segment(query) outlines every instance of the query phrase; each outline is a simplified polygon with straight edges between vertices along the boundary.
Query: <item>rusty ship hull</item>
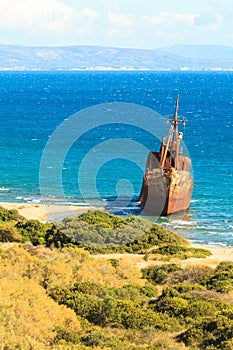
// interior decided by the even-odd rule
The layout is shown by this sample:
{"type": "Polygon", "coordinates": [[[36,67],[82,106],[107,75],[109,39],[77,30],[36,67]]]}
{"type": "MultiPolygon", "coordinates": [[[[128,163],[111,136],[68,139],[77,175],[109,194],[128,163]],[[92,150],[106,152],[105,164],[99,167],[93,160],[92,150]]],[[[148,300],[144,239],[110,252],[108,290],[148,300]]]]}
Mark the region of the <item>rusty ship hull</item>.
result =
{"type": "Polygon", "coordinates": [[[147,159],[139,200],[140,205],[145,215],[160,215],[164,216],[189,210],[192,192],[193,182],[192,176],[190,171],[191,165],[191,161],[189,157],[183,156],[180,147],[180,142],[183,134],[178,132],[178,123],[180,122],[178,119],[178,99],[176,105],[176,109],[168,138],[167,141],[164,137],[159,152],[150,152],[147,159]]]}
{"type": "MultiPolygon", "coordinates": [[[[145,171],[139,200],[144,213],[148,215],[161,215],[165,216],[174,213],[185,211],[189,209],[191,199],[193,183],[192,177],[189,170],[190,165],[189,158],[183,157],[184,164],[187,166],[179,170],[172,168],[167,168],[155,167],[149,170],[145,171]]],[[[148,159],[150,162],[151,155],[149,153],[148,159]]]]}

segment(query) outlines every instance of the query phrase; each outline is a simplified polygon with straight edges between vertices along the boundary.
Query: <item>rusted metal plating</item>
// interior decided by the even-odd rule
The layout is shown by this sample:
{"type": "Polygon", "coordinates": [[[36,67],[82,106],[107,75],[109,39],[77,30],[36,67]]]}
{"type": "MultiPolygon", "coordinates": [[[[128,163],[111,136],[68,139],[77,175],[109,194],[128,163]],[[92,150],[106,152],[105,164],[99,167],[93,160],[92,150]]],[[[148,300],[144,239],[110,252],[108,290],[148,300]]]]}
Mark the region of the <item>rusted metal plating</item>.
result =
{"type": "Polygon", "coordinates": [[[169,134],[167,139],[163,138],[159,152],[150,152],[147,159],[139,201],[144,213],[148,215],[166,215],[187,210],[190,206],[193,182],[192,177],[190,172],[191,162],[190,158],[182,155],[180,144],[183,134],[178,129],[179,123],[185,124],[185,119],[180,120],[178,117],[178,113],[179,95],[176,100],[176,105],[175,112],[173,117],[169,134]]]}

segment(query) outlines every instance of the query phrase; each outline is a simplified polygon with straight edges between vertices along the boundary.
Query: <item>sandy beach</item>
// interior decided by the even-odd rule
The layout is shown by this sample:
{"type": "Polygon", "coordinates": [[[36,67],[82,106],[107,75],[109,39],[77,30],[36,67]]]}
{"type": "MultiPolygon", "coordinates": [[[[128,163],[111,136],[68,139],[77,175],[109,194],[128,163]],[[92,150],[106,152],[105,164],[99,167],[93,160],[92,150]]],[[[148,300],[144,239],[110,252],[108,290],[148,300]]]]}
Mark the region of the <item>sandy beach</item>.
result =
{"type": "Polygon", "coordinates": [[[233,248],[223,247],[216,247],[205,245],[207,246],[201,245],[191,245],[194,247],[200,248],[204,248],[208,249],[211,253],[211,256],[208,257],[203,259],[201,258],[190,258],[182,261],[182,267],[198,265],[201,266],[208,266],[212,268],[215,268],[220,262],[225,261],[232,261],[233,263],[233,248]]]}
{"type": "MultiPolygon", "coordinates": [[[[1,206],[7,209],[17,209],[20,215],[24,216],[27,219],[36,219],[42,221],[51,221],[55,219],[60,219],[60,220],[69,215],[81,214],[83,212],[90,210],[96,210],[96,207],[80,206],[49,205],[38,204],[24,203],[20,203],[0,202],[0,206],[1,206]]],[[[183,267],[188,266],[199,265],[203,265],[208,266],[213,268],[217,266],[221,261],[233,261],[233,248],[223,247],[217,247],[206,245],[196,245],[195,243],[194,247],[205,248],[211,251],[212,255],[204,259],[200,258],[191,258],[184,260],[182,260],[181,264],[183,267]]],[[[136,264],[142,268],[149,265],[153,265],[159,263],[151,261],[146,262],[143,260],[143,256],[137,255],[137,262],[136,264]]],[[[100,256],[108,259],[110,258],[124,258],[124,254],[107,254],[100,256]]],[[[104,210],[104,208],[97,208],[100,209],[104,210]]]]}
{"type": "MultiPolygon", "coordinates": [[[[17,209],[20,215],[21,215],[27,219],[34,219],[45,222],[45,221],[60,220],[67,216],[77,214],[77,215],[89,210],[96,210],[96,207],[82,206],[58,205],[48,204],[44,205],[42,204],[20,203],[4,202],[0,202],[0,206],[1,206],[9,210],[12,209],[17,209]]],[[[103,208],[97,208],[101,210],[105,208],[103,208]]]]}

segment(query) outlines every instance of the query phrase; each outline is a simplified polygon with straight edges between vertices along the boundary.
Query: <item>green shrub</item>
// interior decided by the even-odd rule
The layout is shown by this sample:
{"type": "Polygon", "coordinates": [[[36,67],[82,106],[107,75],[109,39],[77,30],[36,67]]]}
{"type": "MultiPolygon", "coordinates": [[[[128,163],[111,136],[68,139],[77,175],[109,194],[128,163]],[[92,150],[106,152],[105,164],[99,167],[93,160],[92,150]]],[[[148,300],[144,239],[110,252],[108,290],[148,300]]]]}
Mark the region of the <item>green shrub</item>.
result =
{"type": "Polygon", "coordinates": [[[55,337],[53,340],[53,344],[55,345],[60,343],[60,342],[64,343],[64,341],[67,343],[77,344],[80,343],[80,338],[77,332],[67,329],[60,327],[55,327],[56,336],[55,337]]]}
{"type": "Polygon", "coordinates": [[[211,253],[209,250],[201,248],[191,248],[178,245],[171,244],[167,244],[157,248],[153,250],[149,253],[155,254],[159,254],[164,255],[168,257],[174,257],[182,259],[186,259],[190,257],[201,258],[206,258],[206,257],[211,255],[211,253]]]}
{"type": "Polygon", "coordinates": [[[86,222],[90,225],[105,228],[111,228],[122,227],[135,220],[135,217],[125,218],[120,217],[110,213],[97,210],[98,211],[92,211],[88,210],[87,212],[83,213],[77,217],[77,220],[86,222]]]}
{"type": "Polygon", "coordinates": [[[205,318],[200,322],[194,324],[186,331],[177,337],[179,341],[183,341],[187,345],[192,347],[196,346],[200,349],[213,349],[228,350],[232,349],[233,341],[233,321],[223,316],[219,316],[212,318],[205,318]]]}
{"type": "Polygon", "coordinates": [[[168,296],[160,298],[159,299],[155,304],[155,310],[159,312],[165,313],[172,317],[179,317],[183,316],[184,312],[186,309],[188,305],[188,301],[182,297],[176,296],[170,297],[172,296],[168,296]]]}
{"type": "Polygon", "coordinates": [[[8,222],[0,222],[0,242],[20,242],[22,238],[19,232],[15,226],[14,223],[8,222]]]}
{"type": "Polygon", "coordinates": [[[103,327],[113,327],[129,329],[136,329],[140,330],[148,328],[152,328],[155,330],[167,330],[174,331],[180,328],[179,321],[169,317],[168,315],[158,314],[147,304],[151,297],[156,295],[156,290],[152,287],[143,287],[131,285],[125,286],[121,288],[107,288],[101,287],[96,284],[88,283],[76,283],[73,288],[55,288],[51,290],[49,295],[60,304],[63,304],[73,309],[77,315],[82,317],[91,323],[103,327]]]}
{"type": "Polygon", "coordinates": [[[142,236],[151,226],[151,222],[148,221],[141,218],[132,217],[128,218],[123,218],[104,212],[97,211],[95,212],[89,211],[78,216],[66,217],[59,226],[58,224],[58,229],[60,233],[70,238],[73,243],[87,247],[92,252],[103,253],[115,251],[125,251],[125,245],[142,236]]]}
{"type": "Polygon", "coordinates": [[[196,248],[192,247],[190,248],[189,249],[190,254],[191,252],[192,257],[199,258],[205,258],[209,256],[211,256],[211,252],[207,249],[201,248],[196,248]]]}
{"type": "Polygon", "coordinates": [[[92,329],[85,334],[85,335],[81,337],[81,342],[87,346],[91,347],[102,346],[106,345],[106,344],[111,338],[107,333],[103,331],[99,331],[92,329]]]}
{"type": "Polygon", "coordinates": [[[17,220],[21,218],[17,210],[16,209],[12,209],[8,210],[4,208],[1,205],[0,208],[0,221],[13,221],[17,220]]]}
{"type": "Polygon", "coordinates": [[[219,311],[214,302],[210,301],[196,300],[194,299],[189,301],[189,303],[186,308],[182,312],[183,316],[189,319],[197,320],[200,319],[207,317],[215,317],[218,313],[219,315],[219,311]]]}
{"type": "Polygon", "coordinates": [[[130,344],[126,342],[125,343],[124,337],[113,333],[108,330],[96,328],[91,328],[90,330],[89,328],[81,338],[81,343],[89,347],[84,349],[94,349],[92,348],[98,349],[96,348],[101,349],[122,350],[127,349],[132,350],[130,349],[138,350],[138,347],[135,347],[131,348],[130,344]]]}
{"type": "Polygon", "coordinates": [[[152,267],[147,268],[142,270],[142,272],[143,278],[147,279],[147,280],[152,282],[155,284],[162,284],[166,283],[168,278],[171,273],[182,270],[181,267],[175,264],[163,264],[163,265],[152,267]]]}
{"type": "Polygon", "coordinates": [[[16,225],[15,226],[21,234],[23,243],[24,242],[32,242],[33,245],[37,245],[44,244],[45,240],[45,235],[47,230],[50,225],[48,224],[44,224],[37,220],[28,220],[25,222],[18,221],[16,225]]]}
{"type": "Polygon", "coordinates": [[[120,267],[119,266],[119,260],[117,259],[108,259],[108,260],[114,268],[120,267]]]}
{"type": "Polygon", "coordinates": [[[44,237],[46,246],[49,247],[61,248],[67,245],[68,244],[72,243],[72,241],[70,237],[59,231],[58,227],[54,224],[53,223],[52,227],[47,230],[44,237]]]}
{"type": "Polygon", "coordinates": [[[56,226],[59,232],[62,236],[62,241],[66,235],[73,243],[86,247],[90,252],[95,253],[127,252],[132,253],[140,252],[145,253],[154,246],[164,246],[164,244],[169,244],[175,246],[183,246],[183,248],[189,244],[185,238],[180,237],[176,234],[168,231],[158,225],[152,223],[148,220],[138,217],[123,218],[106,212],[96,211],[89,211],[78,216],[74,216],[65,218],[60,225],[56,226]]]}
{"type": "Polygon", "coordinates": [[[74,292],[79,292],[84,294],[87,295],[91,295],[99,297],[106,297],[108,294],[108,289],[103,287],[100,285],[96,283],[88,282],[78,282],[73,285],[75,286],[71,288],[70,291],[76,293],[74,292]]]}
{"type": "Polygon", "coordinates": [[[184,282],[187,283],[204,284],[211,274],[212,270],[210,268],[206,267],[190,266],[192,267],[183,268],[179,270],[171,272],[168,276],[166,282],[167,284],[172,285],[177,285],[175,284],[180,283],[184,282]]]}
{"type": "Polygon", "coordinates": [[[182,282],[174,285],[173,288],[176,289],[179,293],[184,295],[188,295],[188,296],[193,294],[193,291],[198,293],[203,291],[207,292],[206,291],[205,287],[196,283],[191,283],[193,284],[182,282]]]}
{"type": "Polygon", "coordinates": [[[154,286],[149,285],[147,286],[127,285],[122,286],[124,287],[118,288],[114,288],[110,290],[110,291],[115,298],[120,299],[126,300],[139,301],[139,302],[143,300],[145,301],[147,297],[148,298],[154,297],[157,295],[157,291],[154,286]]]}
{"type": "Polygon", "coordinates": [[[188,250],[186,247],[175,245],[164,245],[160,247],[151,251],[152,254],[158,254],[165,255],[169,257],[175,257],[183,259],[185,259],[187,258],[187,254],[186,254],[188,250]]]}
{"type": "Polygon", "coordinates": [[[216,292],[226,293],[233,289],[233,262],[229,262],[225,261],[227,262],[221,262],[216,268],[214,272],[206,282],[206,285],[208,289],[218,291],[216,292]]]}
{"type": "Polygon", "coordinates": [[[140,239],[136,240],[128,245],[128,252],[140,252],[145,253],[148,249],[153,247],[156,246],[164,246],[166,243],[171,245],[178,246],[186,246],[189,244],[187,240],[177,235],[176,233],[168,231],[156,224],[154,224],[140,239]]]}
{"type": "Polygon", "coordinates": [[[204,290],[200,290],[204,287],[192,285],[180,284],[173,287],[165,287],[163,290],[161,295],[156,299],[150,301],[150,307],[157,312],[164,313],[172,317],[172,316],[184,321],[188,324],[191,324],[197,322],[202,322],[206,318],[213,319],[218,316],[222,316],[232,318],[233,312],[233,306],[225,301],[220,299],[218,294],[218,299],[213,299],[214,295],[216,298],[217,296],[211,292],[204,290]],[[204,300],[202,300],[203,294],[206,293],[204,300]]]}

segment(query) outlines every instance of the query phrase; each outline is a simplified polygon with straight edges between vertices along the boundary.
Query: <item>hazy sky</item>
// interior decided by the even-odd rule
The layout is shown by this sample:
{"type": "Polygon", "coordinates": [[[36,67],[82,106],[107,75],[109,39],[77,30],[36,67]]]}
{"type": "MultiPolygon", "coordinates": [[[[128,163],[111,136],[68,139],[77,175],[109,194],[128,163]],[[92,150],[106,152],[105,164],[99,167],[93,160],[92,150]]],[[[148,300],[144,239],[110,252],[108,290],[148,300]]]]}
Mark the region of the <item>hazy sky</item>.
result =
{"type": "Polygon", "coordinates": [[[94,45],[141,48],[149,49],[182,43],[199,44],[220,44],[233,46],[233,0],[85,0],[0,0],[0,44],[39,45],[94,45]]]}

